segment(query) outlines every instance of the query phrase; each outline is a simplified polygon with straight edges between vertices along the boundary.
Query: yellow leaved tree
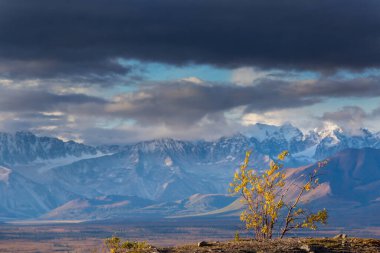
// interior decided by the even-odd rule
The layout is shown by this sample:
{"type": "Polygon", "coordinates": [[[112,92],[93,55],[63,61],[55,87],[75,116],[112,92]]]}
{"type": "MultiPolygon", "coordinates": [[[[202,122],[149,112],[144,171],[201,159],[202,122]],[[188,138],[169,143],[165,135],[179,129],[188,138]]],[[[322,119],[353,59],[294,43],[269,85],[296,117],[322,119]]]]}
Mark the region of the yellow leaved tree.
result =
{"type": "Polygon", "coordinates": [[[278,155],[278,162],[271,161],[269,169],[259,174],[252,169],[248,169],[248,167],[251,151],[247,151],[244,162],[235,173],[233,181],[230,185],[230,192],[241,195],[246,208],[241,214],[240,218],[244,222],[248,230],[253,230],[256,239],[271,239],[276,228],[279,233],[279,237],[282,238],[291,230],[301,228],[317,229],[317,223],[326,224],[328,216],[326,209],[313,213],[303,208],[299,207],[303,195],[314,188],[318,185],[318,169],[326,165],[327,161],[320,162],[317,167],[300,182],[287,182],[286,173],[282,170],[284,158],[289,154],[285,151],[278,155]]]}

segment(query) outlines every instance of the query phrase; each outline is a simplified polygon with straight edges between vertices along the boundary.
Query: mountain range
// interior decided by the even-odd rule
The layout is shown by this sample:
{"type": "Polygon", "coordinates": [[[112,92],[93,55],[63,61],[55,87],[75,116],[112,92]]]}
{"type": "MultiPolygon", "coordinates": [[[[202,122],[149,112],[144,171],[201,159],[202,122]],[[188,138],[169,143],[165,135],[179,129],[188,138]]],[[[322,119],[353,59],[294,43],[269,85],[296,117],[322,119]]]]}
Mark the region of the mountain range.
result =
{"type": "Polygon", "coordinates": [[[321,187],[308,197],[310,204],[327,204],[332,207],[338,203],[344,203],[356,212],[379,212],[380,208],[380,134],[362,128],[354,134],[345,132],[339,127],[319,131],[313,130],[306,133],[289,124],[278,126],[257,124],[252,126],[248,132],[218,139],[213,141],[187,141],[168,139],[161,139],[122,145],[91,146],[70,141],[64,142],[56,138],[46,137],[39,137],[29,132],[18,132],[14,134],[0,133],[0,219],[81,219],[86,220],[122,217],[132,217],[141,215],[155,217],[201,215],[206,213],[223,214],[233,213],[240,208],[236,198],[228,195],[228,185],[235,171],[242,161],[247,150],[253,150],[251,166],[259,171],[263,168],[283,150],[287,150],[291,153],[285,165],[296,173],[302,173],[319,160],[329,158],[330,161],[321,180],[321,187]]]}

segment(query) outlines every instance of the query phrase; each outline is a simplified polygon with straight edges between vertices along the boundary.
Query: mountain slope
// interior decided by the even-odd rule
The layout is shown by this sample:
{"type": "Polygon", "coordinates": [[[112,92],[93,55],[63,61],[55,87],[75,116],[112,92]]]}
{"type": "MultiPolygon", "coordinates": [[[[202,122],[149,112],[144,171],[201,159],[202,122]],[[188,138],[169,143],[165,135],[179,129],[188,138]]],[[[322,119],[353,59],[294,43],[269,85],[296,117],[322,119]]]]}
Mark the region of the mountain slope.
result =
{"type": "Polygon", "coordinates": [[[117,219],[131,217],[138,217],[151,218],[195,215],[216,210],[229,204],[236,200],[236,197],[232,197],[227,195],[211,194],[196,194],[185,199],[169,202],[158,203],[153,201],[136,197],[126,196],[104,196],[93,199],[84,198],[80,198],[72,200],[42,216],[42,219],[66,219],[70,220],[75,219],[89,219],[93,220],[100,219],[110,219],[115,218],[117,219]]]}
{"type": "MultiPolygon", "coordinates": [[[[319,175],[320,183],[329,188],[329,196],[343,200],[347,200],[365,204],[373,202],[380,197],[380,149],[366,148],[361,149],[347,149],[339,152],[327,160],[328,162],[326,166],[319,169],[319,175]]],[[[317,167],[317,165],[313,165],[291,170],[291,175],[289,179],[299,178],[306,174],[311,173],[313,169],[317,167]]]]}
{"type": "Polygon", "coordinates": [[[93,199],[83,198],[78,198],[70,201],[61,206],[58,207],[43,215],[42,218],[45,219],[89,220],[118,218],[123,217],[127,217],[128,213],[133,213],[133,217],[140,216],[144,217],[145,214],[139,210],[147,206],[154,204],[154,202],[149,200],[143,199],[137,197],[123,196],[103,196],[93,199]]]}
{"type": "Polygon", "coordinates": [[[64,188],[70,189],[76,193],[91,198],[101,195],[133,195],[154,200],[169,201],[181,199],[197,193],[226,193],[230,179],[238,165],[238,160],[226,160],[209,162],[205,162],[198,158],[189,159],[180,155],[176,156],[166,150],[158,149],[150,150],[147,152],[136,146],[136,149],[98,158],[85,160],[68,165],[55,168],[46,173],[51,182],[56,182],[64,188]]]}
{"type": "MultiPolygon", "coordinates": [[[[328,159],[328,165],[318,170],[319,176],[320,186],[304,195],[301,204],[307,206],[312,210],[319,210],[325,207],[329,213],[329,224],[332,226],[343,226],[347,227],[364,226],[380,226],[380,221],[377,216],[380,211],[380,149],[364,148],[362,149],[347,149],[340,152],[328,159]]],[[[304,166],[299,168],[287,169],[287,181],[300,185],[307,175],[317,168],[317,163],[309,166],[304,166]]],[[[243,207],[240,203],[234,202],[228,206],[212,212],[206,213],[206,215],[238,215],[241,211],[243,207]]],[[[291,189],[289,195],[294,198],[296,194],[292,195],[291,189]]]]}
{"type": "MultiPolygon", "coordinates": [[[[380,223],[377,219],[377,214],[380,210],[380,149],[365,148],[363,149],[348,149],[340,152],[328,159],[328,165],[319,169],[319,173],[320,185],[315,189],[307,193],[302,199],[302,205],[306,205],[315,210],[323,208],[327,208],[333,224],[347,225],[344,221],[351,221],[350,226],[367,224],[368,225],[380,225],[380,223]]],[[[214,216],[237,215],[240,213],[242,206],[239,200],[234,197],[225,195],[209,194],[204,195],[200,194],[196,194],[188,198],[182,200],[165,202],[146,206],[139,209],[133,209],[124,212],[124,217],[143,214],[147,216],[187,216],[210,215],[214,216]]],[[[315,164],[291,169],[287,169],[287,182],[295,182],[299,184],[305,179],[305,175],[312,172],[318,165],[315,164]]],[[[65,216],[55,215],[50,215],[49,218],[59,218],[65,216]]],[[[118,216],[123,213],[119,211],[114,211],[118,216]]],[[[290,196],[292,196],[292,190],[289,190],[290,196]]],[[[85,217],[82,211],[80,217],[85,217]]],[[[98,213],[97,217],[103,216],[98,213]]]]}
{"type": "Polygon", "coordinates": [[[5,218],[13,218],[18,217],[29,218],[38,216],[52,209],[53,208],[62,204],[76,196],[58,187],[41,185],[30,180],[24,177],[18,173],[8,168],[0,166],[0,217],[5,218]]]}

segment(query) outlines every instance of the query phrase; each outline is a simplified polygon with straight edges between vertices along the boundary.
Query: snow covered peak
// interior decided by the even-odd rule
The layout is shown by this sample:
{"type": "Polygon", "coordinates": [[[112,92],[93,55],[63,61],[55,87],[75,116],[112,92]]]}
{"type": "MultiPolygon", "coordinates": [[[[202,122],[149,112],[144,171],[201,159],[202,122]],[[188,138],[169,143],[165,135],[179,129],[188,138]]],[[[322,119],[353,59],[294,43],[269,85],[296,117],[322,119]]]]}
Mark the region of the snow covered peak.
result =
{"type": "Polygon", "coordinates": [[[310,131],[308,135],[313,136],[313,135],[318,137],[319,141],[320,141],[326,138],[328,138],[336,141],[337,143],[340,139],[344,138],[348,139],[355,138],[372,138],[376,137],[376,135],[366,128],[365,128],[346,130],[336,125],[332,124],[327,124],[326,127],[319,129],[315,129],[311,131],[310,131]]]}
{"type": "Polygon", "coordinates": [[[313,130],[319,135],[320,139],[325,139],[323,138],[330,137],[335,138],[336,134],[339,133],[343,133],[343,129],[337,125],[332,123],[326,122],[322,128],[317,128],[313,130]]]}
{"type": "Polygon", "coordinates": [[[254,125],[252,125],[247,133],[250,137],[254,137],[256,139],[260,142],[262,142],[267,139],[273,138],[280,139],[284,139],[288,142],[289,142],[294,138],[302,138],[303,134],[300,130],[289,123],[285,123],[284,125],[279,126],[257,123],[254,125]]]}
{"type": "Polygon", "coordinates": [[[257,140],[261,142],[271,136],[277,131],[278,131],[280,127],[273,125],[269,125],[260,123],[256,123],[255,125],[250,126],[250,127],[247,133],[248,136],[256,138],[257,140]]]}
{"type": "Polygon", "coordinates": [[[237,133],[231,136],[226,137],[222,137],[217,141],[220,142],[243,142],[247,141],[247,137],[241,133],[237,133]]]}
{"type": "Polygon", "coordinates": [[[134,149],[142,150],[146,152],[153,152],[160,151],[175,150],[180,151],[178,150],[183,150],[186,143],[187,142],[172,139],[170,138],[164,138],[160,139],[157,139],[149,141],[146,141],[138,143],[134,146],[136,148],[134,149]]]}
{"type": "Polygon", "coordinates": [[[301,138],[302,140],[303,134],[299,129],[295,127],[291,124],[289,123],[287,123],[280,127],[280,131],[283,137],[289,142],[294,138],[301,138]]]}
{"type": "Polygon", "coordinates": [[[82,155],[95,154],[99,151],[96,148],[71,141],[72,142],[64,142],[56,138],[48,137],[39,137],[30,132],[22,131],[14,134],[0,133],[0,162],[3,164],[23,164],[38,160],[46,160],[62,158],[69,156],[81,157],[82,155]]]}
{"type": "Polygon", "coordinates": [[[15,136],[26,138],[29,137],[34,138],[36,137],[32,132],[28,131],[17,131],[15,134],[15,136]]]}
{"type": "Polygon", "coordinates": [[[361,133],[365,136],[372,136],[373,134],[369,129],[365,128],[360,128],[361,133]]]}

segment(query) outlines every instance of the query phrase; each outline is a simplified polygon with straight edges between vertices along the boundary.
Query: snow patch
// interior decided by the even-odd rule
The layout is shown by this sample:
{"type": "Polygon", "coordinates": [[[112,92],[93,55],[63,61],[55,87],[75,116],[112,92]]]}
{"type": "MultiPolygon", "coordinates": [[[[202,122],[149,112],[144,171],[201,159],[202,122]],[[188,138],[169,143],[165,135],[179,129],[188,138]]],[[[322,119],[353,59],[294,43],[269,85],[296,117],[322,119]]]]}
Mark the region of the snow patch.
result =
{"type": "Polygon", "coordinates": [[[10,173],[11,175],[12,170],[8,168],[1,166],[0,167],[0,181],[7,183],[8,183],[9,177],[10,173]]]}
{"type": "Polygon", "coordinates": [[[171,158],[170,157],[166,157],[164,161],[164,164],[169,167],[173,165],[173,162],[171,158]]]}
{"type": "Polygon", "coordinates": [[[294,155],[295,158],[299,158],[304,157],[311,158],[315,155],[317,147],[318,147],[318,144],[317,144],[315,145],[314,145],[302,151],[295,154],[294,155]]]}
{"type": "Polygon", "coordinates": [[[106,154],[99,152],[97,154],[93,155],[83,155],[79,157],[73,156],[69,156],[62,158],[53,159],[49,160],[43,160],[39,159],[34,161],[33,164],[43,164],[38,170],[39,173],[43,173],[47,171],[56,167],[58,167],[66,165],[82,160],[96,158],[101,157],[107,155],[112,155],[112,153],[108,153],[106,154]]]}
{"type": "Polygon", "coordinates": [[[342,128],[341,128],[337,125],[329,122],[325,122],[323,128],[321,129],[314,129],[314,132],[317,132],[318,136],[322,139],[329,137],[336,138],[335,134],[336,132],[341,133],[343,132],[342,128]]]}
{"type": "Polygon", "coordinates": [[[165,191],[168,186],[169,186],[170,182],[167,182],[163,184],[162,187],[165,191]]]}

